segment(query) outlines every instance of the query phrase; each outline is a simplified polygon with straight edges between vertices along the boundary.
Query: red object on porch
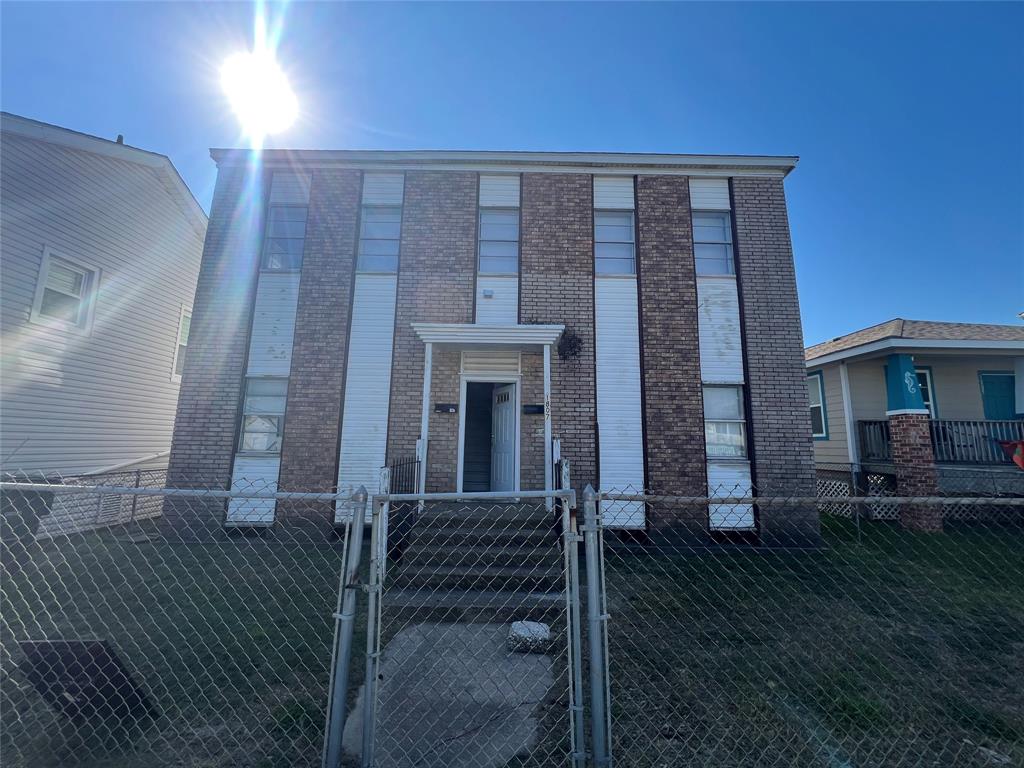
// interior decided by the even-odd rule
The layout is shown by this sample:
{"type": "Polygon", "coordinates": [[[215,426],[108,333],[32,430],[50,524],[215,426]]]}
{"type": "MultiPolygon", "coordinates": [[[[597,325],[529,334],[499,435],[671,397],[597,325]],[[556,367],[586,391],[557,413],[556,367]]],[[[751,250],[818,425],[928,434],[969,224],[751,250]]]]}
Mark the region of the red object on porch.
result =
{"type": "Polygon", "coordinates": [[[1015,464],[1024,471],[1024,440],[1019,441],[999,441],[1000,445],[1003,449],[1010,457],[1014,464],[1015,464]]]}

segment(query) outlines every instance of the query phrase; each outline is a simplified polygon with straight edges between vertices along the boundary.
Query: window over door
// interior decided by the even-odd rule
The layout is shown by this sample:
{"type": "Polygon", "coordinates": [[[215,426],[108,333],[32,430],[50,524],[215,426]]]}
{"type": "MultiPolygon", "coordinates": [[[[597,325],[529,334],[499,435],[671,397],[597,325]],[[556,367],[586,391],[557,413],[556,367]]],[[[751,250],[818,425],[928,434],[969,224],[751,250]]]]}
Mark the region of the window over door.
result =
{"type": "Polygon", "coordinates": [[[595,270],[597,274],[611,274],[630,275],[635,274],[634,251],[634,211],[625,211],[594,210],[594,230],[595,270]]]}
{"type": "Polygon", "coordinates": [[[478,269],[480,273],[501,274],[518,274],[519,228],[519,210],[508,208],[481,208],[479,227],[479,264],[478,269]]]}

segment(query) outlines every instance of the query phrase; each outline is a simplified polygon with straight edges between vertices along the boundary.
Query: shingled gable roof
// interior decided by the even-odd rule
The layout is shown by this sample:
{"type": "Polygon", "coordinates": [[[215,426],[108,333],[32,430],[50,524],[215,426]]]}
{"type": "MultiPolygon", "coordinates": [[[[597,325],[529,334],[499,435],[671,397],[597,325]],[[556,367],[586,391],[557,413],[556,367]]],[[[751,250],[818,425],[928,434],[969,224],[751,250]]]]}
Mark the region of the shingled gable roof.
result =
{"type": "Polygon", "coordinates": [[[961,341],[1020,342],[1024,349],[1024,325],[1004,325],[924,321],[897,318],[808,347],[805,351],[805,359],[810,361],[829,355],[887,339],[961,341]]]}

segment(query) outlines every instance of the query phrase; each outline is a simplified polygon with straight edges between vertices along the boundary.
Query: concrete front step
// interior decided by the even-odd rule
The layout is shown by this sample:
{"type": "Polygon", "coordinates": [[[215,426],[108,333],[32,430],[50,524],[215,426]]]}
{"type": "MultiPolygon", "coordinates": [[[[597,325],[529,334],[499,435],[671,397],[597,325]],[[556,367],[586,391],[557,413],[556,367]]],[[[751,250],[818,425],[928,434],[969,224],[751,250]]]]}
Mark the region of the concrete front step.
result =
{"type": "Polygon", "coordinates": [[[495,526],[491,527],[454,524],[434,527],[429,525],[417,526],[411,531],[409,538],[410,544],[460,546],[510,547],[515,548],[529,546],[557,547],[557,534],[552,527],[528,528],[495,526]]]}
{"type": "Polygon", "coordinates": [[[542,527],[551,523],[554,515],[542,505],[518,503],[502,503],[481,502],[477,503],[462,503],[428,504],[418,516],[418,524],[423,525],[447,524],[453,521],[467,522],[473,525],[483,524],[493,527],[542,527]]]}
{"type": "Polygon", "coordinates": [[[406,555],[403,562],[413,565],[456,566],[483,568],[509,566],[513,567],[558,566],[560,554],[556,545],[550,539],[547,543],[518,545],[510,544],[478,545],[464,545],[454,540],[442,538],[425,540],[417,539],[406,555]]]}
{"type": "Polygon", "coordinates": [[[392,586],[402,589],[411,587],[440,589],[509,592],[551,592],[561,588],[563,578],[560,564],[529,566],[457,566],[408,563],[391,570],[388,580],[392,586]]]}

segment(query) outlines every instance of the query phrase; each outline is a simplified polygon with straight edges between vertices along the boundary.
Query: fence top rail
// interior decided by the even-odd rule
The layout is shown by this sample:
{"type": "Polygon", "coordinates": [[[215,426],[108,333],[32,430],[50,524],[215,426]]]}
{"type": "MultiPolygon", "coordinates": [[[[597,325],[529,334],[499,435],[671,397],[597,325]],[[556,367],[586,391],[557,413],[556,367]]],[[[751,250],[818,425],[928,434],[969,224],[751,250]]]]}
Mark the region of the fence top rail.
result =
{"type": "Polygon", "coordinates": [[[514,502],[518,500],[547,499],[567,499],[571,505],[575,505],[576,497],[575,491],[568,489],[563,490],[545,490],[535,491],[451,493],[379,493],[373,495],[373,499],[378,502],[458,501],[462,502],[485,501],[495,501],[514,502]]]}
{"type": "Polygon", "coordinates": [[[777,506],[830,503],[840,502],[844,504],[870,505],[882,502],[898,504],[913,504],[947,506],[971,505],[976,506],[1024,506],[1024,498],[994,496],[988,497],[906,496],[877,495],[873,496],[725,496],[718,497],[624,494],[610,493],[599,493],[600,500],[607,501],[629,502],[674,503],[682,505],[740,505],[777,506]]]}
{"type": "Polygon", "coordinates": [[[128,486],[11,482],[0,482],[0,493],[16,491],[73,493],[87,494],[92,493],[115,495],[150,496],[168,496],[198,498],[302,500],[307,501],[347,501],[354,500],[354,492],[331,493],[325,492],[297,492],[248,489],[227,490],[221,489],[179,488],[155,488],[128,486]]]}

